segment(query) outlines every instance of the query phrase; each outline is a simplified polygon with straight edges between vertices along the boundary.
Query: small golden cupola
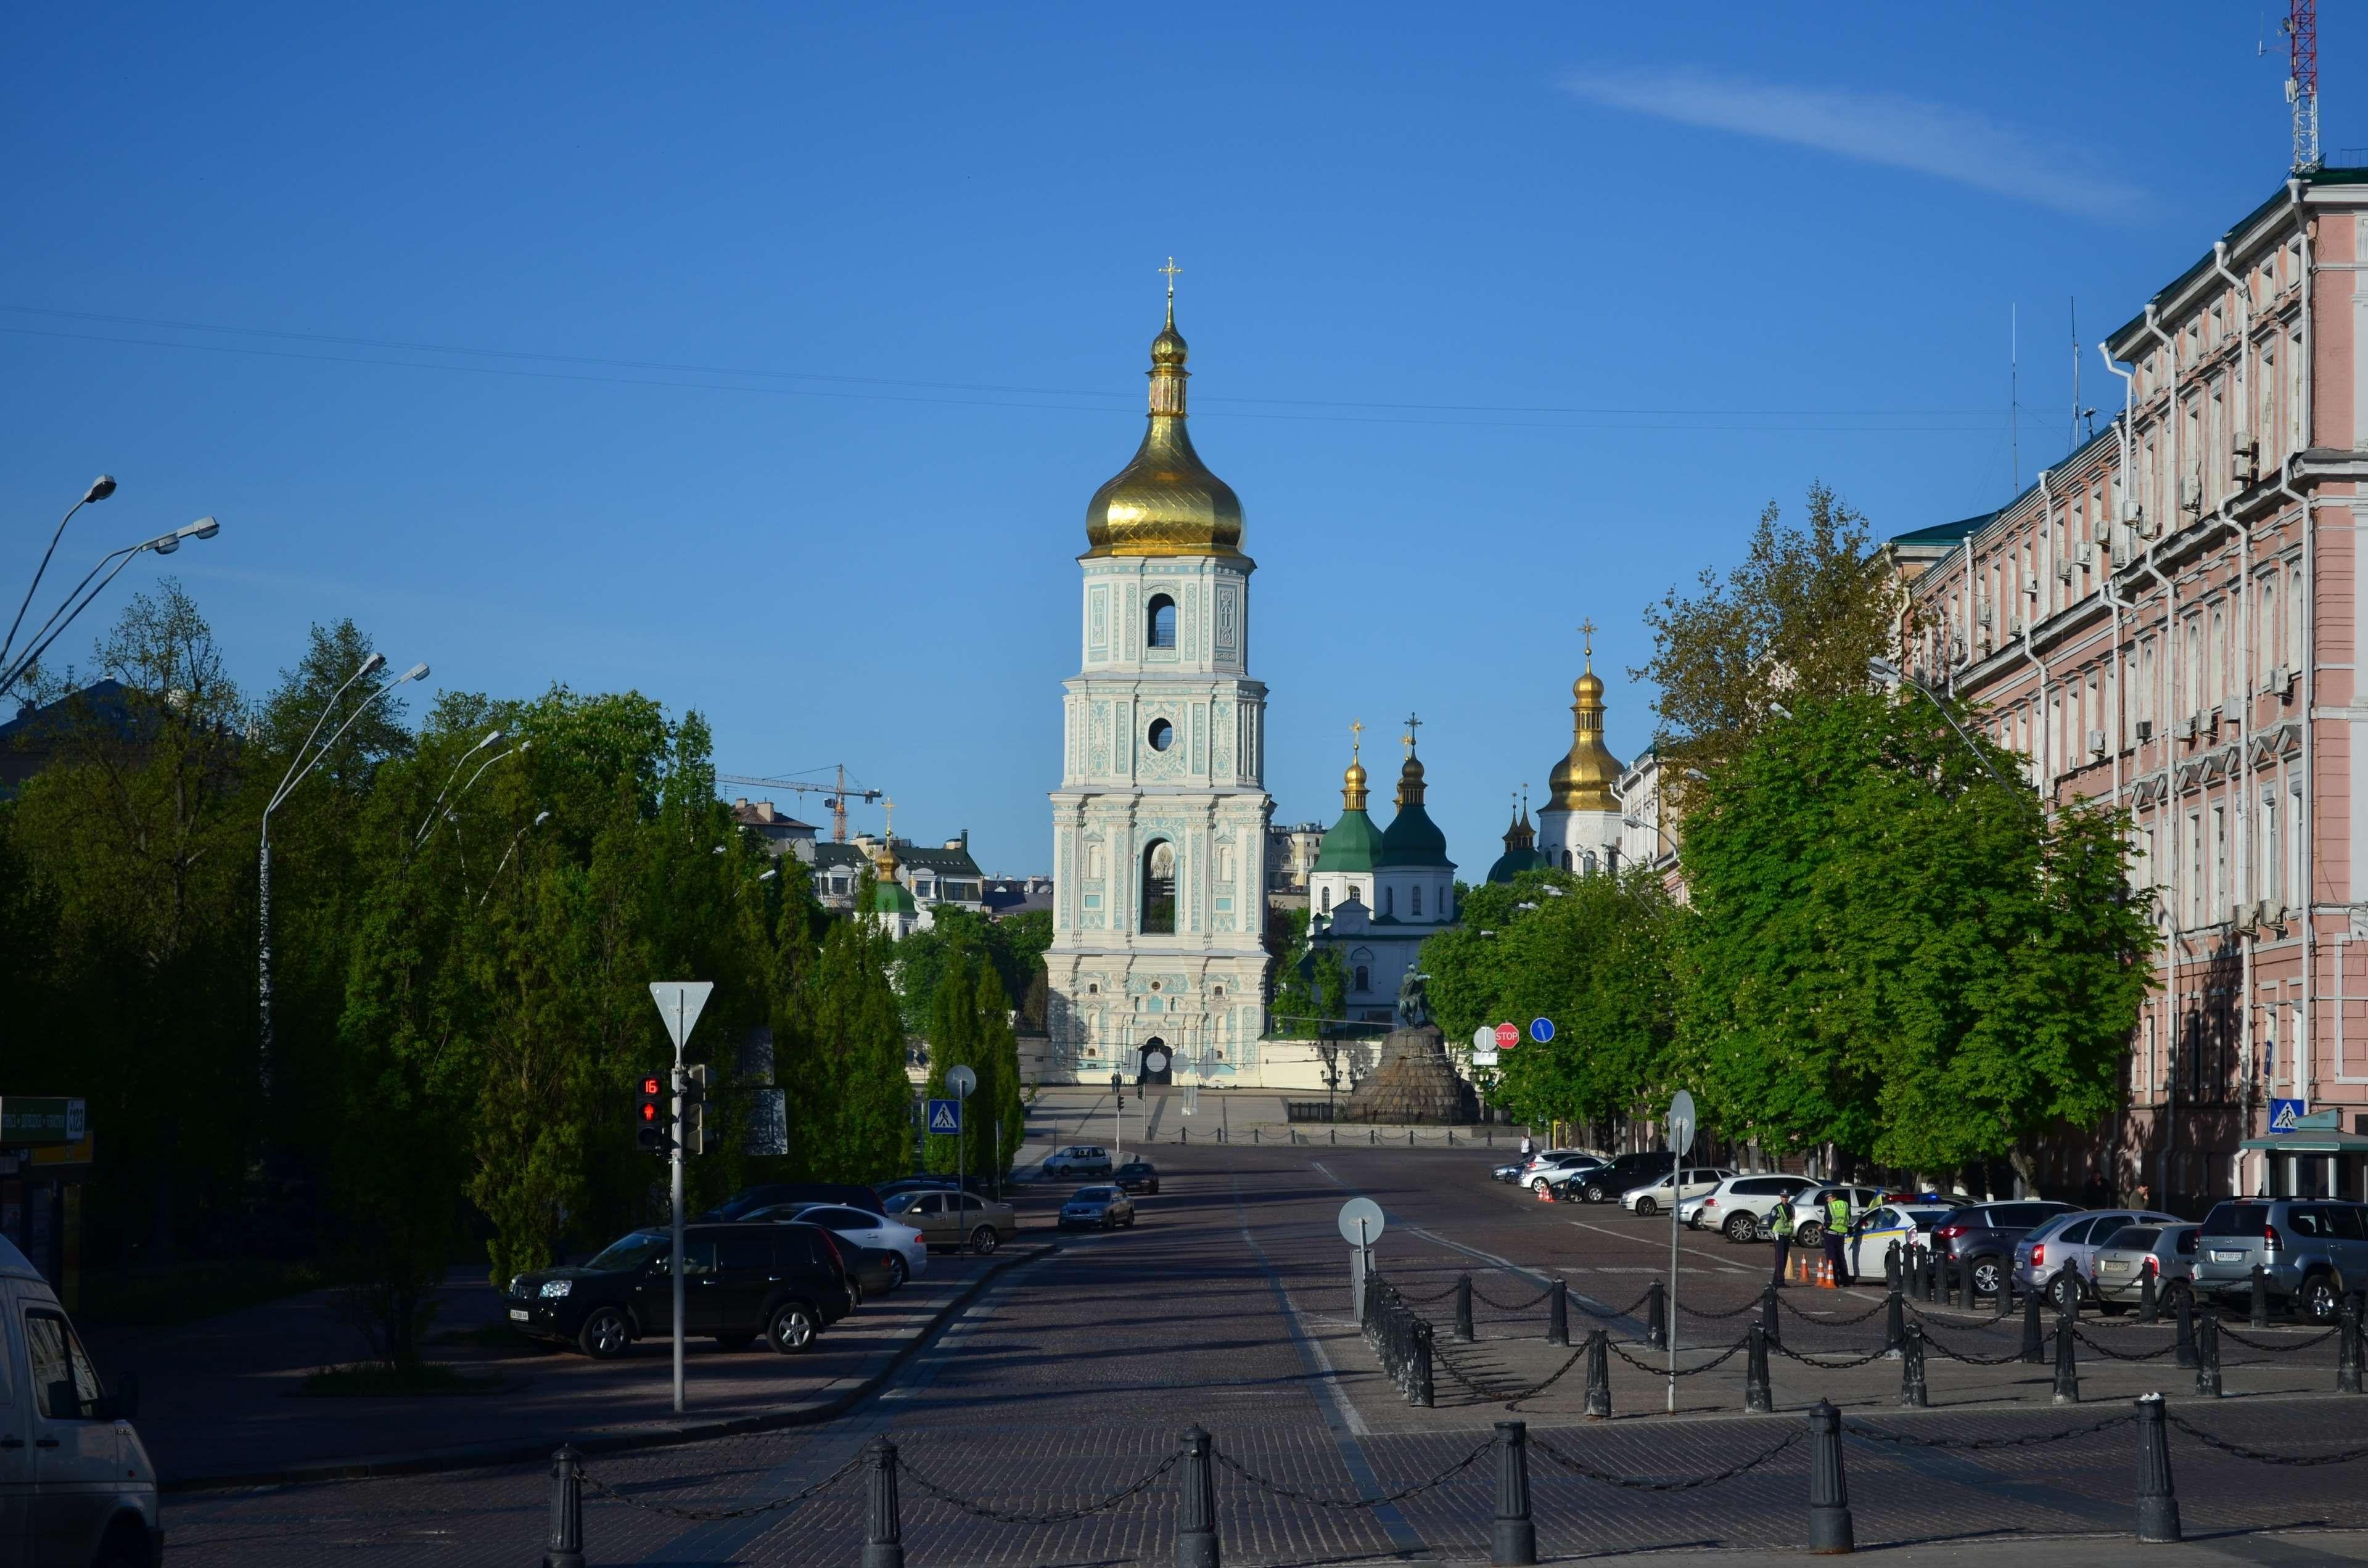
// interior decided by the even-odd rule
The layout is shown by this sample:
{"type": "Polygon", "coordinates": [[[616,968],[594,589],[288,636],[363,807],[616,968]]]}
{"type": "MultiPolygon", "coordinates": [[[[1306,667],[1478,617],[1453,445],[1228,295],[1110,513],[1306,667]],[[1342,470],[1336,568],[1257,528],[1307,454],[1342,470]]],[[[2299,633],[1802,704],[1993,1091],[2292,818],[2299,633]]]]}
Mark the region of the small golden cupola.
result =
{"type": "Polygon", "coordinates": [[[1550,777],[1550,810],[1577,812],[1616,812],[1621,808],[1615,791],[1625,767],[1607,749],[1603,739],[1604,684],[1591,670],[1591,638],[1594,628],[1590,621],[1581,628],[1587,638],[1585,670],[1573,685],[1574,739],[1567,754],[1554,765],[1550,777]]]}
{"type": "Polygon", "coordinates": [[[1207,469],[1194,449],[1186,426],[1187,344],[1176,328],[1173,310],[1175,265],[1170,258],[1166,324],[1152,344],[1148,428],[1136,455],[1122,470],[1096,492],[1087,509],[1088,557],[1239,556],[1243,529],[1242,507],[1233,489],[1207,469]]]}

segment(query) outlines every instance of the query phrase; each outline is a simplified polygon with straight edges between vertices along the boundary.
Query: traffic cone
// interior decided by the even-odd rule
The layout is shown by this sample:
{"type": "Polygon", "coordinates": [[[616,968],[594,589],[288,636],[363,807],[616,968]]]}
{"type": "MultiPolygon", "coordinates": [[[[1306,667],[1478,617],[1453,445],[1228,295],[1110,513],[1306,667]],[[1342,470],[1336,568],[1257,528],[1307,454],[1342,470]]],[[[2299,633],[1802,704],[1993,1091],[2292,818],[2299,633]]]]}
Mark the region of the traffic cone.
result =
{"type": "Polygon", "coordinates": [[[1829,1290],[1838,1288],[1833,1263],[1820,1256],[1818,1267],[1817,1288],[1829,1290]]]}

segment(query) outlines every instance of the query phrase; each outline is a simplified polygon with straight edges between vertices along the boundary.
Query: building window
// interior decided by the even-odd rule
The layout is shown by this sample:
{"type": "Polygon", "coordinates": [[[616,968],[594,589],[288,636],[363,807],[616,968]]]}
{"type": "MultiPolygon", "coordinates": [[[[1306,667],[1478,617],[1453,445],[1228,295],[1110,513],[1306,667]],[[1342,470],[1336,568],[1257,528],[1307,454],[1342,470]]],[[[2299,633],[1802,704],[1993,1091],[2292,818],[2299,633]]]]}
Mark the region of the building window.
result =
{"type": "Polygon", "coordinates": [[[1384,886],[1382,890],[1382,914],[1385,915],[1394,915],[1394,888],[1384,886]]]}
{"type": "Polygon", "coordinates": [[[1422,914],[1422,890],[1418,884],[1410,889],[1410,915],[1415,917],[1420,917],[1422,914]]]}
{"type": "Polygon", "coordinates": [[[1328,914],[1332,907],[1332,892],[1328,887],[1321,891],[1321,913],[1328,914]]]}
{"type": "Polygon", "coordinates": [[[1357,965],[1353,972],[1353,989],[1360,994],[1367,993],[1370,988],[1370,974],[1368,967],[1364,965],[1357,965]]]}
{"type": "Polygon", "coordinates": [[[1174,729],[1169,721],[1162,718],[1154,720],[1147,732],[1147,742],[1155,752],[1164,753],[1172,745],[1174,739],[1174,729]]]}
{"type": "Polygon", "coordinates": [[[2214,857],[2211,880],[2212,918],[2216,923],[2226,918],[2229,907],[2229,889],[2227,854],[2226,814],[2224,807],[2216,806],[2211,809],[2214,857]]]}
{"type": "Polygon", "coordinates": [[[1175,892],[1176,857],[1173,845],[1162,840],[1149,846],[1144,853],[1141,909],[1141,931],[1146,934],[1173,934],[1176,930],[1175,892]]]}
{"type": "Polygon", "coordinates": [[[1148,646],[1153,649],[1172,650],[1177,647],[1177,611],[1174,600],[1167,594],[1157,594],[1151,598],[1147,607],[1148,646]]]}
{"type": "Polygon", "coordinates": [[[2282,905],[2283,899],[2283,868],[2276,789],[2273,785],[2262,792],[2262,838],[2261,861],[2262,880],[2261,897],[2272,906],[2282,905]]]}
{"type": "Polygon", "coordinates": [[[2286,664],[2299,681],[2304,672],[2305,622],[2308,610],[2301,593],[2301,568],[2294,565],[2287,573],[2286,616],[2286,664]]]}
{"type": "Polygon", "coordinates": [[[1099,991],[1099,987],[1098,983],[1088,983],[1087,990],[1088,995],[1098,994],[1099,991]]]}

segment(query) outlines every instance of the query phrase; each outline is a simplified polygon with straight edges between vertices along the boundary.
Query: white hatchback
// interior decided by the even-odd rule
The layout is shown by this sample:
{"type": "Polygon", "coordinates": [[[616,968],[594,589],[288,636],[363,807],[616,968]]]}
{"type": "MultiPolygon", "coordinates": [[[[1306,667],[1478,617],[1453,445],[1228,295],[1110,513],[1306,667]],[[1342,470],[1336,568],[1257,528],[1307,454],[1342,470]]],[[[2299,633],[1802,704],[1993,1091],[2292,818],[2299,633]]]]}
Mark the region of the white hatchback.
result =
{"type": "Polygon", "coordinates": [[[1691,1167],[1664,1176],[1656,1182],[1623,1191],[1620,1200],[1622,1207],[1644,1217],[1661,1212],[1674,1203],[1707,1195],[1736,1173],[1724,1167],[1691,1167]]]}
{"type": "Polygon", "coordinates": [[[1560,1183],[1601,1166],[1605,1163],[1600,1156],[1573,1153],[1565,1153],[1532,1165],[1517,1177],[1520,1187],[1532,1189],[1544,1183],[1560,1183]]]}

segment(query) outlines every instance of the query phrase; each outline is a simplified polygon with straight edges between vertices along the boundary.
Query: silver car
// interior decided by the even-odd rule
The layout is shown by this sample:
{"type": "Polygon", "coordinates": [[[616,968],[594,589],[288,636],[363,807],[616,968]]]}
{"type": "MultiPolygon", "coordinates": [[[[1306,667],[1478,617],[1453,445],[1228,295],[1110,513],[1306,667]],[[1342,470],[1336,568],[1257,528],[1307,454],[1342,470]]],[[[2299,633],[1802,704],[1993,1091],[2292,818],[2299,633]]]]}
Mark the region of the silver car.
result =
{"type": "Polygon", "coordinates": [[[2368,1288],[2368,1217],[2360,1204],[2333,1199],[2258,1199],[2217,1202],[2202,1223],[2193,1285],[2200,1296],[2238,1298],[2249,1290],[2252,1266],[2265,1266],[2270,1294],[2311,1323],[2333,1322],[2344,1293],[2368,1288]]]}
{"type": "MultiPolygon", "coordinates": [[[[2032,1229],[2015,1245],[2013,1277],[2020,1290],[2047,1294],[2060,1309],[2070,1308],[2079,1299],[2095,1297],[2093,1262],[2096,1253],[2123,1227],[2138,1223],[2178,1224],[2178,1217],[2159,1211],[2106,1210],[2078,1210],[2052,1217],[2032,1229]]],[[[2118,1312],[2121,1304],[2110,1303],[2106,1310],[2118,1312]]]]}
{"type": "Polygon", "coordinates": [[[2125,1226],[2107,1239],[2092,1258],[2092,1288],[2099,1303],[2136,1305],[2143,1301],[2144,1280],[2149,1274],[2155,1278],[2158,1302],[2170,1309],[2181,1296],[2192,1296],[2192,1269],[2198,1252],[2199,1225],[2192,1223],[2166,1225],[2137,1223],[2125,1226]]]}

